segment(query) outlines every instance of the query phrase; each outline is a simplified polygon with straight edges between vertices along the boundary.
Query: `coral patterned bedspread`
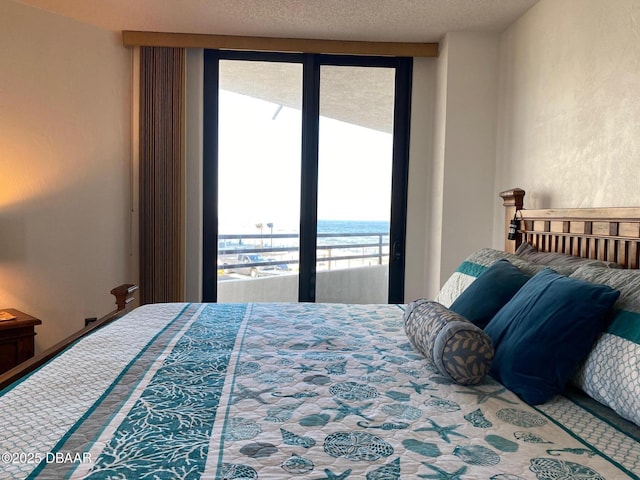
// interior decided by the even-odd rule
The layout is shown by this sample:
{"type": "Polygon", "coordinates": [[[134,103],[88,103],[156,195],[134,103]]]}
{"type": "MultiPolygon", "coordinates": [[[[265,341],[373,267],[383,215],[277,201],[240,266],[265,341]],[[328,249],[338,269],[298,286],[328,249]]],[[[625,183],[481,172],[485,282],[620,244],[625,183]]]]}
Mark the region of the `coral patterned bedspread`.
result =
{"type": "Polygon", "coordinates": [[[563,397],[533,409],[491,379],[473,388],[456,385],[441,376],[411,347],[403,330],[403,305],[278,304],[160,304],[145,306],[85,338],[22,381],[4,390],[0,398],[0,478],[247,479],[491,479],[606,479],[639,478],[640,448],[636,430],[622,431],[598,411],[563,397]]]}

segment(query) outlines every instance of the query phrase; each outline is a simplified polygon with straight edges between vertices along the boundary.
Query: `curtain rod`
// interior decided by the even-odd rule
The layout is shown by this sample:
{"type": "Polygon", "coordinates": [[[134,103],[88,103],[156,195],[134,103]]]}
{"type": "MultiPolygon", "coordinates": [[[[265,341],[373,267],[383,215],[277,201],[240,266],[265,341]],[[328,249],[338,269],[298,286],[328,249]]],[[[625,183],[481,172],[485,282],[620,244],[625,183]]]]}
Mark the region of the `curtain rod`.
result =
{"type": "Polygon", "coordinates": [[[124,46],[142,46],[239,50],[265,51],[332,54],[367,55],[410,57],[438,57],[439,43],[383,42],[353,41],[288,38],[262,37],[158,32],[132,31],[122,31],[124,46]]]}

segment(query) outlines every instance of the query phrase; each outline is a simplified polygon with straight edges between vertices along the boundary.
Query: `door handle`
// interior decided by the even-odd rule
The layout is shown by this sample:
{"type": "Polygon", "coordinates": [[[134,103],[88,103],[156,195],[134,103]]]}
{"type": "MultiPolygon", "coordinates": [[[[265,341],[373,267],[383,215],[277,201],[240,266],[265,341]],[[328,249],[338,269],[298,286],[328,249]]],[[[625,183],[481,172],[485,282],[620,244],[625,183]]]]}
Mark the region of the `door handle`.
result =
{"type": "Polygon", "coordinates": [[[392,254],[393,260],[398,262],[402,260],[403,254],[403,241],[402,239],[398,239],[393,242],[392,249],[392,254]]]}

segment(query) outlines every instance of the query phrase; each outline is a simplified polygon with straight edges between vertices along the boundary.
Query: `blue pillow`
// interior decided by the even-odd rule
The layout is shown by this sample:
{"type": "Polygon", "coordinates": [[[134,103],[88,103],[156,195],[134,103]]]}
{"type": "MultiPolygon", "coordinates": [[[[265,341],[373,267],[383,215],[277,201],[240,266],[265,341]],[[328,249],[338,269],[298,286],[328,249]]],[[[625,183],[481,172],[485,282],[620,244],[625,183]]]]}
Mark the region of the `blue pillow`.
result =
{"type": "Polygon", "coordinates": [[[609,287],[559,275],[548,268],[533,276],[496,315],[485,329],[494,344],[495,354],[490,374],[529,404],[534,405],[544,403],[563,391],[565,385],[577,367],[587,356],[597,337],[607,325],[607,314],[621,293],[609,287]]]}
{"type": "Polygon", "coordinates": [[[484,328],[495,315],[513,296],[531,277],[505,259],[501,259],[495,262],[483,272],[458,297],[449,308],[453,311],[464,317],[480,328],[484,328]]]}

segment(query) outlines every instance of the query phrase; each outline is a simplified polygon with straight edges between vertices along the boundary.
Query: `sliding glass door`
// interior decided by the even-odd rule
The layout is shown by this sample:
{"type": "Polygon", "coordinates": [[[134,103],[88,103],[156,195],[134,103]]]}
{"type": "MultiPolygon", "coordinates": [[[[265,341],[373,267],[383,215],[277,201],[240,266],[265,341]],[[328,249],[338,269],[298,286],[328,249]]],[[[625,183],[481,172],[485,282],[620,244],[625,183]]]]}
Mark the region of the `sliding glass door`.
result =
{"type": "Polygon", "coordinates": [[[218,301],[298,301],[298,250],[300,207],[300,193],[302,82],[302,65],[298,63],[228,60],[219,60],[218,112],[218,220],[217,281],[218,301]]]}
{"type": "Polygon", "coordinates": [[[406,201],[406,176],[408,160],[408,122],[411,60],[407,59],[205,51],[203,200],[204,212],[203,301],[333,301],[357,303],[403,302],[404,259],[403,255],[406,201]]]}
{"type": "Polygon", "coordinates": [[[325,65],[320,67],[320,114],[318,148],[318,178],[317,263],[316,302],[352,302],[355,298],[361,303],[386,303],[388,299],[389,250],[393,153],[393,117],[395,74],[395,68],[325,65]]]}

